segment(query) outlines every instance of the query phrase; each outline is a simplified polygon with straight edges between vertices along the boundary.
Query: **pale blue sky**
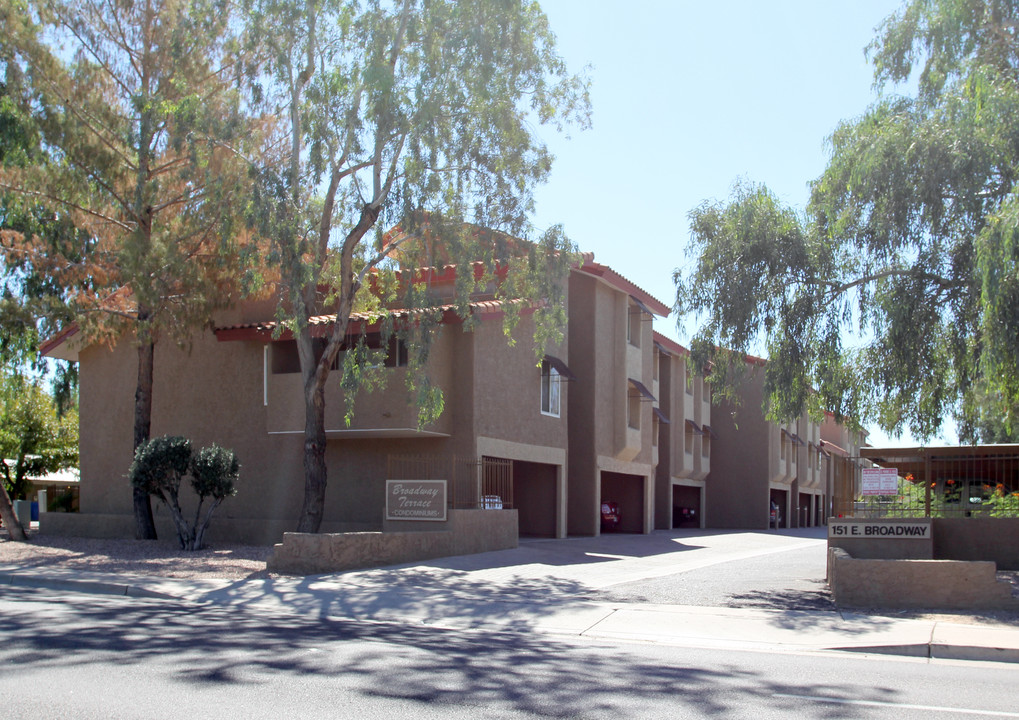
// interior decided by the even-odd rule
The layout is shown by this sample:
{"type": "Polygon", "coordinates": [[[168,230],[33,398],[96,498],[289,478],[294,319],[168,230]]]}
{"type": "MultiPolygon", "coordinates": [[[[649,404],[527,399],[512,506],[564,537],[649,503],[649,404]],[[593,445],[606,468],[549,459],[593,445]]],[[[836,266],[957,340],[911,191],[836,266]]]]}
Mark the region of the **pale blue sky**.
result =
{"type": "MultiPolygon", "coordinates": [[[[673,270],[684,265],[684,250],[689,239],[688,212],[705,200],[724,200],[738,177],[765,183],[786,203],[802,208],[808,200],[808,183],[820,175],[827,160],[826,139],[841,120],[859,116],[875,98],[872,69],[863,52],[881,22],[901,6],[900,0],[676,1],[541,0],[565,58],[575,71],[591,64],[593,127],[568,139],[547,136],[557,158],[550,183],[539,191],[536,224],[540,229],[559,222],[576,244],[668,304],[674,302],[673,270]]],[[[686,345],[693,323],[681,335],[672,316],[655,322],[656,329],[686,345]]],[[[882,434],[873,432],[872,444],[889,444],[882,434]]],[[[906,437],[892,444],[914,442],[906,437]]]]}

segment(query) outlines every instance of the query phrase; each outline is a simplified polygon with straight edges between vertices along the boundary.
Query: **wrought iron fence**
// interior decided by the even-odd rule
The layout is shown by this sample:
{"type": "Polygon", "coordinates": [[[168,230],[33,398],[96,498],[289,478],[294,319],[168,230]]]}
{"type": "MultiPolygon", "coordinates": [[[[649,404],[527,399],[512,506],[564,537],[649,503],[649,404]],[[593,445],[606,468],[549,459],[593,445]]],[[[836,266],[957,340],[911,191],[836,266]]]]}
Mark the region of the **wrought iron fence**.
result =
{"type": "Polygon", "coordinates": [[[387,460],[387,478],[395,480],[448,480],[448,506],[453,509],[512,509],[514,505],[511,460],[487,457],[470,457],[420,454],[390,455],[387,460]]]}
{"type": "Polygon", "coordinates": [[[837,517],[1015,517],[1019,516],[1019,446],[976,446],[947,448],[921,448],[890,450],[867,448],[862,458],[844,458],[833,466],[833,514],[837,517]],[[878,467],[894,468],[898,475],[897,492],[887,495],[863,495],[860,479],[862,465],[872,463],[878,467]]]}

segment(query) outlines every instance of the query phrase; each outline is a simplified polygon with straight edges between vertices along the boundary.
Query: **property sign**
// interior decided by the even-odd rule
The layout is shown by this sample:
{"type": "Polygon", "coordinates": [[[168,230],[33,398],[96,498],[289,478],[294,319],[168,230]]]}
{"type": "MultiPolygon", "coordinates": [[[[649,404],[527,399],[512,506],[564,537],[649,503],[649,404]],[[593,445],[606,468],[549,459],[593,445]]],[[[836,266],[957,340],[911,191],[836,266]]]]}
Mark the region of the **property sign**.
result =
{"type": "Polygon", "coordinates": [[[893,468],[863,468],[862,473],[862,481],[861,494],[865,496],[883,496],[896,495],[898,491],[898,477],[897,470],[893,468]]]}
{"type": "Polygon", "coordinates": [[[864,521],[829,521],[828,528],[828,537],[840,539],[854,538],[909,539],[931,539],[931,526],[929,522],[880,523],[864,521]]]}
{"type": "Polygon", "coordinates": [[[386,480],[386,520],[439,521],[446,521],[447,495],[447,480],[386,480]]]}

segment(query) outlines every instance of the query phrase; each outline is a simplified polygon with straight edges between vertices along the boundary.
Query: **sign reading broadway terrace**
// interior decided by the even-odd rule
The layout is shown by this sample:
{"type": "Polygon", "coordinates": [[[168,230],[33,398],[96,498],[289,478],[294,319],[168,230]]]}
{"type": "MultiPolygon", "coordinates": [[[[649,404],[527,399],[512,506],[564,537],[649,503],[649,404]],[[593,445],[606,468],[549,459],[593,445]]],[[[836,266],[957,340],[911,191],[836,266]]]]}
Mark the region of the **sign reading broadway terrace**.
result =
{"type": "Polygon", "coordinates": [[[903,523],[878,523],[863,521],[830,521],[828,527],[828,538],[890,538],[913,539],[929,539],[931,526],[929,522],[903,523]]]}
{"type": "Polygon", "coordinates": [[[446,521],[447,492],[445,480],[386,480],[386,520],[446,521]]]}

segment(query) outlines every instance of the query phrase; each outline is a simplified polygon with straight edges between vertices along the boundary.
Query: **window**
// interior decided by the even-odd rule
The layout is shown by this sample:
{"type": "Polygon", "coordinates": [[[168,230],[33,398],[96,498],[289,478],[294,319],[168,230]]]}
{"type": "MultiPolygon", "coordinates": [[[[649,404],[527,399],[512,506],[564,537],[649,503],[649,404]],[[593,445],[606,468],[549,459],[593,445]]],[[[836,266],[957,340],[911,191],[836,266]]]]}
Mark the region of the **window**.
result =
{"type": "Polygon", "coordinates": [[[641,401],[641,397],[638,392],[631,388],[628,394],[628,426],[633,429],[640,429],[641,401]]]}
{"type": "Polygon", "coordinates": [[[693,393],[693,384],[691,375],[689,367],[689,358],[684,363],[684,376],[685,390],[687,394],[692,395],[693,393]]]}
{"type": "Polygon", "coordinates": [[[641,347],[642,326],[645,319],[650,320],[652,316],[651,311],[639,300],[636,297],[630,296],[627,306],[627,338],[630,345],[637,347],[641,347]]]}
{"type": "Polygon", "coordinates": [[[560,376],[557,370],[552,366],[548,360],[543,360],[541,367],[541,410],[542,414],[549,415],[556,417],[560,417],[560,376]]]}
{"type": "Polygon", "coordinates": [[[390,338],[388,345],[387,354],[385,361],[385,367],[406,367],[408,364],[408,351],[405,341],[394,336],[390,338]]]}
{"type": "Polygon", "coordinates": [[[659,443],[659,435],[660,431],[661,423],[657,414],[653,414],[652,437],[652,443],[653,447],[657,447],[659,443]]]}
{"type": "Polygon", "coordinates": [[[641,325],[640,310],[630,305],[628,311],[627,337],[629,344],[635,347],[640,347],[640,335],[641,325]]]}
{"type": "Polygon", "coordinates": [[[702,457],[710,458],[711,436],[710,430],[705,426],[705,431],[702,437],[702,457]]]}
{"type": "Polygon", "coordinates": [[[693,454],[694,432],[693,427],[688,420],[685,427],[685,453],[691,455],[693,454]]]}
{"type": "MultiPolygon", "coordinates": [[[[408,350],[404,341],[394,336],[389,338],[388,345],[383,345],[381,333],[369,333],[363,336],[350,336],[340,347],[339,353],[331,368],[333,370],[338,370],[342,362],[342,353],[346,352],[361,341],[368,350],[385,351],[384,363],[386,367],[405,367],[408,362],[408,350]]],[[[300,363],[296,340],[283,340],[271,342],[270,360],[271,374],[289,374],[301,372],[300,363]]],[[[327,338],[313,338],[313,348],[316,362],[323,356],[327,343],[327,338]]]]}
{"type": "Polygon", "coordinates": [[[780,459],[784,461],[786,458],[786,437],[787,435],[785,430],[780,430],[780,459]]]}
{"type": "Polygon", "coordinates": [[[657,347],[653,350],[653,380],[657,381],[659,380],[660,362],[661,354],[657,347]]]}

